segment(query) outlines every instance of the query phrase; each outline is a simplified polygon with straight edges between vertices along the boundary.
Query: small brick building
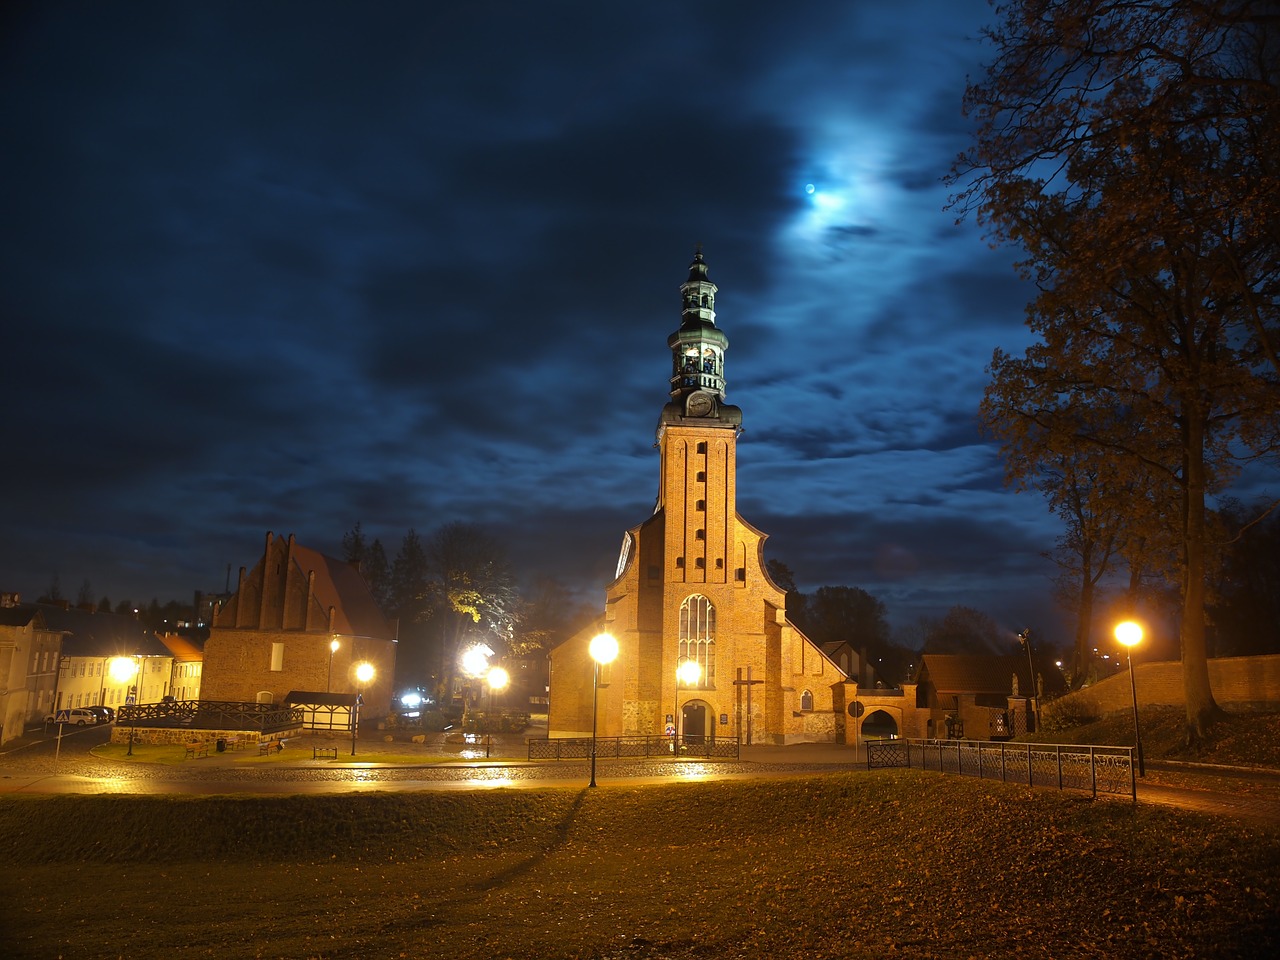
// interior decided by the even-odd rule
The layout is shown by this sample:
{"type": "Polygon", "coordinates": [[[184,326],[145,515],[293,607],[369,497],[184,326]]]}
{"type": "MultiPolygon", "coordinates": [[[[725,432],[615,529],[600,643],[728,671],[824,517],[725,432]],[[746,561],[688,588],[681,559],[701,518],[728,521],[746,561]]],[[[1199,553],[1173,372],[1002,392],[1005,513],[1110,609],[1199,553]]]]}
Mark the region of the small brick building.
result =
{"type": "Polygon", "coordinates": [[[389,712],[396,657],[396,623],[385,619],[357,567],[297,544],[293,535],[283,538],[267,532],[263,556],[251,571],[240,568],[237,590],[214,614],[204,650],[202,700],[280,703],[290,691],[362,693],[367,717],[382,716],[389,712]],[[375,673],[370,683],[360,684],[355,669],[362,661],[371,664],[375,673]]]}
{"type": "Polygon", "coordinates": [[[661,461],[657,505],[649,519],[626,532],[615,581],[607,587],[604,617],[551,651],[549,731],[553,738],[591,734],[594,667],[587,648],[594,634],[608,630],[619,642],[618,659],[601,669],[598,724],[600,736],[668,735],[674,726],[681,737],[739,737],[745,744],[843,740],[845,673],[785,618],[784,591],[767,575],[762,548],[767,536],[741,518],[736,511],[736,441],[743,421],[740,408],[725,403],[724,355],[729,340],[715,324],[715,287],[699,252],[681,289],[681,327],[667,338],[672,357],[669,396],[656,429],[661,461]],[[698,664],[698,680],[690,685],[677,680],[677,667],[686,660],[698,664]]]}

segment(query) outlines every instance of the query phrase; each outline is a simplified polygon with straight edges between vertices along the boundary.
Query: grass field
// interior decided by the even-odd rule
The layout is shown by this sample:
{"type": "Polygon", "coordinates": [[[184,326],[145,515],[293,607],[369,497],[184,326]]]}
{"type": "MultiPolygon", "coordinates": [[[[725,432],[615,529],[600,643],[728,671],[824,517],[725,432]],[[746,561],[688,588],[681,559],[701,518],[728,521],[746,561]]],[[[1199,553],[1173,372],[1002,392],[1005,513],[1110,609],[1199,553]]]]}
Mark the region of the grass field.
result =
{"type": "Polygon", "coordinates": [[[40,958],[389,958],[663,960],[757,958],[1257,958],[1280,952],[1280,833],[1172,810],[909,771],[879,771],[665,786],[265,797],[14,796],[0,801],[0,956],[40,958]]]}

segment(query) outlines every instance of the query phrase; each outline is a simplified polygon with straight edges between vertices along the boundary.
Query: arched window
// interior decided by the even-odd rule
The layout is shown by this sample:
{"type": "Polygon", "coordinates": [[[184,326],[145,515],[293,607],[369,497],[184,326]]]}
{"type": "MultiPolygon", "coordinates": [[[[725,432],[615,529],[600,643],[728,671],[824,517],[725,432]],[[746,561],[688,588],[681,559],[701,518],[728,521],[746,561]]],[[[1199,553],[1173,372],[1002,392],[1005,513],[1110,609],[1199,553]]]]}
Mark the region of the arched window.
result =
{"type": "Polygon", "coordinates": [[[811,691],[807,689],[802,692],[801,699],[801,711],[813,711],[813,695],[811,691]]]}
{"type": "Polygon", "coordinates": [[[694,595],[687,598],[681,606],[680,616],[678,660],[693,659],[701,666],[700,688],[713,688],[715,684],[715,637],[716,627],[715,608],[705,596],[694,595]]]}

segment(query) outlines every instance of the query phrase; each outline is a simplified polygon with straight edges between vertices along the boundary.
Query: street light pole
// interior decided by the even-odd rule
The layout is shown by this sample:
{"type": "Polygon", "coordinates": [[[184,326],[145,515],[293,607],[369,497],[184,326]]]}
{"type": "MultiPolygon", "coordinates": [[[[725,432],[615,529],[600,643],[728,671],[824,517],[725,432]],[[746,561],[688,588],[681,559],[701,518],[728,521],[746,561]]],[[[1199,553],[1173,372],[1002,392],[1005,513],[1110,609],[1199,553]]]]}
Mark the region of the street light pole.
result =
{"type": "Polygon", "coordinates": [[[496,691],[504,689],[508,685],[510,677],[508,671],[501,667],[494,667],[489,670],[486,678],[489,693],[488,698],[488,707],[485,718],[485,731],[486,759],[490,758],[492,738],[492,720],[493,696],[496,691]]]}
{"type": "Polygon", "coordinates": [[[596,788],[597,736],[598,698],[600,669],[602,664],[610,663],[617,657],[619,647],[616,639],[608,633],[601,633],[592,639],[589,646],[589,652],[593,662],[592,739],[591,737],[591,773],[589,787],[596,788]]]}
{"type": "Polygon", "coordinates": [[[1115,635],[1117,640],[1126,647],[1126,652],[1131,685],[1136,748],[1139,777],[1145,777],[1144,761],[1140,733],[1138,703],[1136,693],[1136,680],[1134,674],[1132,660],[1132,648],[1143,640],[1143,632],[1140,625],[1132,621],[1127,621],[1118,625],[1115,629],[1115,635]]]}
{"type": "Polygon", "coordinates": [[[1039,720],[1038,709],[1038,696],[1035,672],[1031,646],[1031,633],[1029,629],[1025,629],[1017,635],[1019,640],[1026,650],[1028,660],[1030,684],[1029,697],[1032,703],[1032,713],[1038,727],[1039,720]]]}
{"type": "Polygon", "coordinates": [[[352,708],[352,744],[351,755],[355,757],[358,731],[359,712],[362,701],[363,686],[371,680],[375,673],[374,667],[369,662],[362,662],[356,667],[355,674],[359,685],[357,695],[352,708]]]}

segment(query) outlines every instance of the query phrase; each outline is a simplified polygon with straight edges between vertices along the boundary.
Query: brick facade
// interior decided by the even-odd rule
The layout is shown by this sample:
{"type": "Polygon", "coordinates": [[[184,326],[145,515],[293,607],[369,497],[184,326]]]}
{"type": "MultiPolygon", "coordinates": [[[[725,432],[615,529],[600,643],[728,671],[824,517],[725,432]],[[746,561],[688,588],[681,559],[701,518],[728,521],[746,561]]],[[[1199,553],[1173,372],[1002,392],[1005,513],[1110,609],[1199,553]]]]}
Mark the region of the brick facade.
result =
{"type": "Polygon", "coordinates": [[[236,592],[214,615],[203,656],[202,699],[278,703],[291,691],[363,693],[367,720],[389,713],[396,655],[395,625],[383,617],[358,571],[350,565],[298,545],[291,534],[287,539],[268,533],[262,558],[251,572],[241,568],[236,592]],[[375,672],[370,684],[361,685],[354,672],[362,661],[372,665],[375,672]]]}
{"type": "Polygon", "coordinates": [[[600,670],[598,729],[601,736],[665,735],[674,722],[682,736],[727,736],[758,743],[841,740],[844,735],[843,672],[785,618],[784,591],[769,579],[762,556],[765,536],[736,512],[736,443],[741,421],[741,410],[723,403],[722,353],[728,340],[714,325],[714,292],[699,255],[682,290],[685,305],[682,326],[668,341],[673,351],[672,401],[663,410],[658,433],[660,456],[658,507],[648,520],[626,532],[616,580],[606,588],[605,614],[599,621],[551,651],[549,729],[552,736],[580,736],[592,733],[593,663],[587,649],[592,636],[605,629],[619,641],[619,658],[600,670]],[[704,669],[698,683],[688,688],[677,684],[677,667],[683,655],[697,660],[704,669]]]}

